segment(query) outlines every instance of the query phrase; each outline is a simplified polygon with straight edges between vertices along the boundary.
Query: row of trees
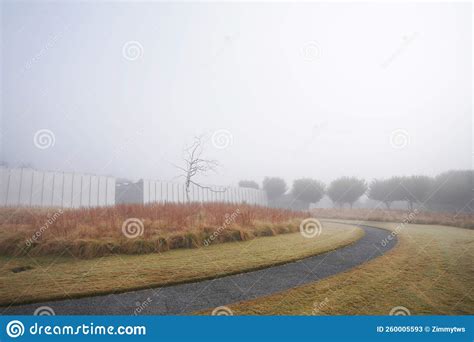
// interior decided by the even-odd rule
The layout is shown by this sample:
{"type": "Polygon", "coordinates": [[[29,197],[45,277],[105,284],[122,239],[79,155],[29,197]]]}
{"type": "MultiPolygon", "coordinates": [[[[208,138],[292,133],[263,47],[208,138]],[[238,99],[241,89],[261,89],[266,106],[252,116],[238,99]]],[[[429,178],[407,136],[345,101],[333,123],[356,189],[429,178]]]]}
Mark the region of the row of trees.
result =
{"type": "MultiPolygon", "coordinates": [[[[333,181],[327,188],[325,184],[319,180],[308,178],[304,178],[298,179],[293,182],[292,188],[289,194],[295,199],[306,204],[307,208],[312,203],[318,203],[326,194],[337,206],[342,206],[346,203],[352,206],[354,202],[358,200],[367,190],[367,186],[364,180],[358,179],[354,177],[343,177],[333,181]]],[[[288,187],[284,179],[276,177],[266,177],[263,181],[262,188],[265,191],[270,202],[277,200],[288,192],[288,187]]],[[[259,189],[259,185],[254,181],[249,181],[245,180],[239,182],[239,186],[259,189]]]]}
{"type": "MultiPolygon", "coordinates": [[[[430,205],[433,209],[448,210],[462,210],[473,201],[473,188],[474,170],[455,170],[442,173],[435,177],[430,177],[421,175],[397,177],[393,177],[386,179],[374,179],[368,185],[365,180],[354,177],[342,177],[333,181],[326,187],[324,183],[315,179],[307,178],[298,179],[294,181],[289,195],[296,200],[303,202],[308,208],[311,203],[318,203],[326,194],[336,206],[342,207],[346,204],[352,207],[355,202],[365,194],[370,199],[383,203],[389,210],[395,201],[406,201],[408,209],[412,210],[415,205],[430,205]]],[[[266,177],[263,182],[262,187],[271,202],[276,201],[288,192],[288,186],[282,178],[274,177],[266,177]]],[[[259,189],[258,182],[246,180],[239,182],[239,186],[244,187],[259,189]]]]}
{"type": "Polygon", "coordinates": [[[462,210],[469,209],[473,202],[474,174],[474,170],[454,170],[439,174],[435,177],[422,176],[400,177],[395,177],[385,180],[374,180],[371,184],[367,195],[371,199],[379,201],[385,204],[389,209],[394,201],[405,201],[409,209],[413,209],[415,204],[422,205],[429,205],[432,209],[451,210],[462,210]]]}

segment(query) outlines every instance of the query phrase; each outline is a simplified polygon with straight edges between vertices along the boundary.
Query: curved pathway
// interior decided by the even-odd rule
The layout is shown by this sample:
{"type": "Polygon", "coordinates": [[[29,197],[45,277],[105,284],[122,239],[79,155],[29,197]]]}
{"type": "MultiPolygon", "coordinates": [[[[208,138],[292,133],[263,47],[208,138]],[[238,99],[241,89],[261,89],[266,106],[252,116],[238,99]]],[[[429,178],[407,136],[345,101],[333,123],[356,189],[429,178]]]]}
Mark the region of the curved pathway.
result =
{"type": "Polygon", "coordinates": [[[215,279],[166,287],[115,294],[66,300],[47,302],[0,308],[1,315],[13,315],[20,314],[31,315],[39,306],[47,306],[53,309],[56,315],[132,315],[136,314],[169,315],[184,314],[268,295],[319,280],[353,268],[381,255],[392,248],[396,243],[395,237],[382,246],[382,242],[390,233],[386,230],[369,226],[359,225],[365,231],[365,235],[360,239],[352,244],[342,248],[282,265],[215,279]]]}

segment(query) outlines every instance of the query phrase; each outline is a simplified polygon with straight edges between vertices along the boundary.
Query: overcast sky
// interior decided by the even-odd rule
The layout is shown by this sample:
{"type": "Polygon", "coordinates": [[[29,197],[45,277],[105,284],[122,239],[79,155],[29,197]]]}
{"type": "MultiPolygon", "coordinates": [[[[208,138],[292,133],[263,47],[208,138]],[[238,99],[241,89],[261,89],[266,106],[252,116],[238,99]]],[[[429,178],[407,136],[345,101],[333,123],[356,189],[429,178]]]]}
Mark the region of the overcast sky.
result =
{"type": "Polygon", "coordinates": [[[346,3],[264,4],[169,4],[165,3],[37,4],[6,2],[2,9],[2,159],[12,164],[31,163],[35,168],[84,172],[133,178],[172,179],[180,173],[172,164],[179,164],[183,149],[195,135],[208,134],[206,156],[219,160],[222,166],[217,174],[209,176],[203,181],[212,184],[235,184],[240,179],[262,180],[264,176],[281,176],[289,182],[298,177],[312,177],[326,182],[343,175],[371,178],[410,174],[435,174],[450,169],[472,169],[472,40],[470,4],[350,4],[346,3]]]}

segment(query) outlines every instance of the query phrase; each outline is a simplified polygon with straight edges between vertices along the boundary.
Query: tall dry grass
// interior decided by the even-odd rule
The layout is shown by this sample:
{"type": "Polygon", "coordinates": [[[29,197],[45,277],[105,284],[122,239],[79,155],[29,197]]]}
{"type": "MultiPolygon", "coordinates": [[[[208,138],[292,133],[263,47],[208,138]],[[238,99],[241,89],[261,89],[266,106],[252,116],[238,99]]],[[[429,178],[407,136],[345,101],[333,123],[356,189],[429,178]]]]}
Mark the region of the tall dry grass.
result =
{"type": "Polygon", "coordinates": [[[339,208],[335,209],[331,208],[325,208],[323,209],[314,209],[311,211],[313,215],[320,218],[373,221],[388,222],[401,222],[405,220],[409,217],[410,223],[421,224],[425,224],[444,225],[465,228],[474,229],[474,214],[462,213],[436,212],[420,210],[417,212],[412,212],[405,210],[364,209],[359,209],[339,208]]]}
{"type": "Polygon", "coordinates": [[[178,248],[193,248],[213,243],[248,240],[260,236],[268,236],[297,231],[300,219],[308,216],[308,213],[246,205],[237,205],[218,203],[164,204],[134,205],[126,204],[109,207],[58,210],[54,208],[0,208],[0,255],[70,255],[82,258],[92,258],[116,253],[137,254],[160,252],[178,248]],[[141,225],[138,229],[141,234],[133,238],[127,237],[123,230],[124,222],[131,218],[138,219],[141,225]]]}

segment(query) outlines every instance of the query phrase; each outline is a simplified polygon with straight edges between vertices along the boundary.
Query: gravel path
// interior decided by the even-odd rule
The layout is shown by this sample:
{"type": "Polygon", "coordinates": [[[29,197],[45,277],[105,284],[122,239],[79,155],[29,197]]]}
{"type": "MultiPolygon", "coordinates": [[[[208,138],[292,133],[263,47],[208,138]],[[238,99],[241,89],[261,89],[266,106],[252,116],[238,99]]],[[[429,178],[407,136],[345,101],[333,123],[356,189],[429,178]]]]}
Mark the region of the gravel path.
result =
{"type": "Polygon", "coordinates": [[[380,243],[390,235],[388,231],[378,228],[360,225],[365,231],[365,235],[353,244],[336,250],[282,265],[251,272],[198,282],[146,290],[68,300],[55,301],[0,308],[2,315],[33,314],[36,309],[42,306],[47,306],[53,309],[56,315],[132,315],[136,314],[167,315],[184,314],[225,305],[240,301],[252,299],[320,280],[329,276],[343,272],[381,255],[392,248],[396,243],[396,236],[384,246],[380,243]]]}

